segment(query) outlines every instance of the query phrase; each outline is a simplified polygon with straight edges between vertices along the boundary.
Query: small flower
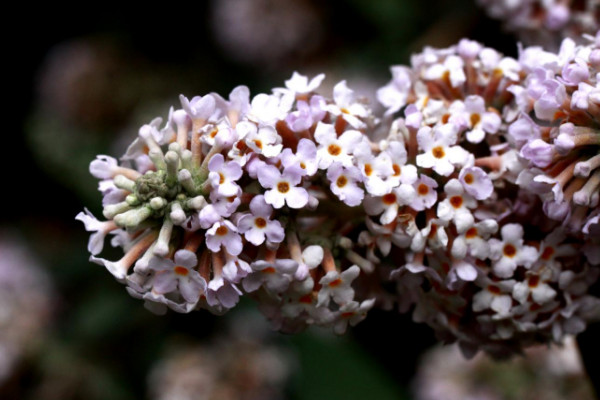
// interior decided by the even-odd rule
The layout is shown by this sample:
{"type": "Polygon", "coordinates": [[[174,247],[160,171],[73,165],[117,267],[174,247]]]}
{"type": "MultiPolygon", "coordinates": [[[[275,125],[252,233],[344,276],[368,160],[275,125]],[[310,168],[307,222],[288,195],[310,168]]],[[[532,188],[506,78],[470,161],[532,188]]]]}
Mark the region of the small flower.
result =
{"type": "Polygon", "coordinates": [[[477,207],[477,201],[464,191],[462,184],[458,180],[454,178],[447,182],[444,188],[447,198],[438,204],[437,214],[440,219],[447,221],[453,220],[459,233],[464,232],[472,226],[474,222],[473,214],[468,210],[477,207]]]}
{"type": "Polygon", "coordinates": [[[340,307],[338,317],[334,323],[333,329],[336,334],[340,335],[345,333],[348,325],[354,326],[366,318],[367,312],[375,305],[375,299],[368,299],[361,303],[354,301],[349,302],[340,307]]]}
{"type": "Polygon", "coordinates": [[[367,109],[361,104],[355,101],[353,91],[347,87],[345,79],[334,86],[333,93],[333,97],[335,104],[328,105],[328,111],[334,115],[342,118],[348,122],[353,128],[357,129],[361,128],[365,125],[360,118],[365,118],[368,114],[367,109]]]}
{"type": "Polygon", "coordinates": [[[503,278],[507,278],[512,276],[515,269],[520,265],[524,266],[528,268],[537,260],[538,256],[536,249],[534,247],[523,245],[523,233],[524,235],[523,227],[518,224],[507,224],[502,227],[501,231],[502,241],[495,239],[490,239],[490,258],[494,260],[493,269],[494,273],[499,277],[503,278]]]}
{"type": "Polygon", "coordinates": [[[210,160],[208,164],[209,172],[210,170],[208,179],[210,180],[212,187],[218,190],[218,194],[225,197],[236,195],[240,187],[235,183],[242,175],[242,168],[236,161],[225,162],[222,154],[215,154],[210,160]]]}
{"type": "Polygon", "coordinates": [[[200,295],[204,294],[207,286],[206,282],[194,268],[197,266],[198,262],[196,255],[192,252],[187,250],[180,250],[175,253],[174,260],[159,257],[155,257],[150,260],[149,268],[156,272],[152,280],[153,290],[159,294],[165,294],[170,293],[178,289],[182,297],[189,303],[196,303],[199,299],[200,295]]]}
{"type": "Polygon", "coordinates": [[[319,122],[314,133],[315,140],[319,143],[317,154],[320,169],[326,169],[334,162],[340,162],[344,167],[349,167],[353,165],[353,160],[351,156],[355,147],[362,141],[362,135],[359,131],[353,130],[345,131],[339,138],[333,125],[319,122]]]}
{"type": "Polygon", "coordinates": [[[260,184],[265,188],[272,190],[265,191],[264,198],[267,203],[272,205],[277,209],[281,208],[286,204],[291,208],[297,209],[305,206],[308,201],[308,193],[303,187],[295,187],[302,181],[302,172],[299,168],[291,167],[284,169],[283,174],[274,166],[268,165],[258,170],[258,177],[260,184]]]}
{"type": "Polygon", "coordinates": [[[270,242],[275,243],[279,243],[283,241],[285,235],[284,230],[279,222],[270,220],[273,209],[270,205],[265,202],[264,196],[260,195],[254,197],[250,203],[250,208],[251,214],[246,214],[242,216],[238,222],[238,231],[243,234],[247,240],[256,246],[260,245],[265,241],[265,237],[270,242]]]}
{"type": "Polygon", "coordinates": [[[466,192],[478,200],[484,200],[490,197],[494,190],[492,182],[488,175],[479,167],[465,167],[461,169],[459,176],[459,180],[466,192]]]}
{"type": "Polygon", "coordinates": [[[448,176],[454,171],[455,165],[464,164],[468,159],[468,154],[461,146],[453,146],[457,140],[457,128],[452,124],[447,124],[440,127],[430,128],[426,126],[421,128],[418,132],[417,137],[419,147],[425,153],[417,155],[416,161],[418,166],[425,168],[433,168],[434,171],[443,176],[448,176]]]}
{"type": "Polygon", "coordinates": [[[335,195],[346,204],[352,207],[360,205],[364,197],[364,191],[356,185],[357,183],[362,181],[362,176],[359,170],[355,167],[345,168],[339,163],[334,163],[328,170],[327,177],[331,183],[330,188],[335,195]]]}
{"type": "Polygon", "coordinates": [[[302,75],[295,71],[294,70],[292,77],[288,80],[285,81],[286,87],[295,94],[307,94],[314,91],[318,88],[325,77],[325,74],[321,73],[316,76],[309,81],[307,76],[302,75]]]}
{"type": "Polygon", "coordinates": [[[96,232],[91,235],[88,244],[88,251],[93,255],[97,255],[102,251],[104,239],[107,233],[116,230],[117,227],[114,221],[107,221],[101,222],[96,219],[86,207],[85,212],[81,212],[74,218],[83,222],[87,231],[96,232]]]}
{"type": "Polygon", "coordinates": [[[427,176],[428,175],[421,174],[420,178],[413,183],[416,195],[413,200],[409,204],[409,206],[416,211],[421,211],[432,207],[437,201],[438,196],[436,188],[438,187],[437,182],[433,179],[427,176]]]}
{"type": "Polygon", "coordinates": [[[351,286],[352,281],[358,277],[360,273],[360,268],[356,265],[354,265],[341,273],[334,271],[329,271],[319,282],[322,286],[319,292],[317,307],[328,305],[331,297],[338,305],[343,305],[351,301],[354,297],[354,291],[351,286]]]}
{"type": "Polygon", "coordinates": [[[298,263],[290,259],[277,259],[273,261],[259,260],[252,263],[251,267],[254,272],[248,275],[242,282],[244,289],[248,292],[256,291],[259,287],[263,285],[269,290],[276,293],[281,293],[287,289],[298,267],[298,263]]]}
{"type": "Polygon", "coordinates": [[[243,248],[243,246],[241,238],[237,232],[237,228],[228,220],[220,220],[222,221],[215,222],[211,228],[206,231],[206,245],[212,252],[219,252],[222,246],[231,255],[236,256],[240,254],[243,248]]]}

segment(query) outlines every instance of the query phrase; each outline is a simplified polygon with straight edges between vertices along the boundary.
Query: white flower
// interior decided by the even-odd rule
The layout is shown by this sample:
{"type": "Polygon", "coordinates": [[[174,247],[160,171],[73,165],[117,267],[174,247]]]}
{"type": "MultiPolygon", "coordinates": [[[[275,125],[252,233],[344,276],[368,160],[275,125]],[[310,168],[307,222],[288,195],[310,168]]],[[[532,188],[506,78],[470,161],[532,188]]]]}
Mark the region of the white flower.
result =
{"type": "Polygon", "coordinates": [[[425,126],[419,129],[417,136],[419,147],[425,153],[417,155],[416,161],[418,166],[425,168],[433,168],[434,171],[443,176],[448,176],[454,171],[455,165],[464,165],[469,159],[469,153],[461,147],[454,145],[457,140],[457,129],[455,125],[451,124],[446,124],[432,128],[425,126]]]}
{"type": "Polygon", "coordinates": [[[267,164],[265,167],[258,170],[258,178],[261,185],[265,188],[272,189],[265,192],[264,198],[267,203],[272,205],[277,209],[281,208],[286,204],[291,208],[297,209],[305,206],[308,201],[308,193],[303,187],[295,187],[302,181],[302,172],[299,168],[293,167],[285,168],[282,174],[276,167],[267,164]]]}
{"type": "Polygon", "coordinates": [[[314,91],[318,88],[325,77],[323,73],[319,74],[309,81],[308,80],[307,76],[302,75],[295,71],[294,70],[292,77],[288,80],[285,81],[286,87],[295,94],[307,94],[314,91]]]}
{"type": "Polygon", "coordinates": [[[246,214],[242,216],[238,222],[238,226],[239,232],[243,234],[247,240],[256,246],[260,245],[264,242],[266,237],[269,242],[276,243],[283,241],[285,235],[282,227],[279,221],[274,221],[270,220],[273,209],[270,205],[266,203],[262,194],[254,197],[250,203],[250,208],[251,214],[246,214]]]}
{"type": "Polygon", "coordinates": [[[353,91],[347,87],[345,80],[337,83],[333,90],[333,96],[335,104],[331,104],[327,108],[330,113],[336,116],[341,117],[349,123],[353,128],[358,129],[364,127],[365,124],[359,119],[367,117],[368,113],[366,108],[361,104],[355,101],[353,91]]]}
{"type": "Polygon", "coordinates": [[[353,165],[353,159],[350,155],[352,154],[355,147],[362,141],[363,137],[361,132],[354,130],[345,131],[339,138],[333,125],[320,122],[317,125],[314,135],[315,139],[319,145],[317,152],[317,157],[319,161],[319,169],[326,169],[334,162],[340,162],[344,167],[349,167],[353,165]]]}
{"type": "Polygon", "coordinates": [[[206,231],[206,246],[213,252],[219,252],[222,246],[230,254],[236,256],[240,254],[243,248],[243,246],[241,238],[237,232],[237,228],[228,220],[220,220],[222,221],[215,222],[211,228],[206,231]]]}
{"type": "Polygon", "coordinates": [[[511,223],[502,227],[501,231],[502,241],[495,239],[490,239],[490,258],[494,260],[493,271],[498,277],[505,278],[511,277],[516,268],[521,265],[528,268],[538,259],[538,251],[533,247],[524,245],[522,237],[524,233],[522,225],[511,223]]]}
{"type": "Polygon", "coordinates": [[[460,233],[464,232],[472,226],[474,222],[473,214],[468,210],[477,207],[477,201],[464,191],[463,187],[459,181],[454,178],[447,182],[444,188],[447,198],[438,204],[437,213],[438,217],[443,220],[448,221],[452,220],[456,226],[458,232],[460,233]]]}
{"type": "Polygon", "coordinates": [[[354,291],[351,286],[352,281],[358,277],[360,273],[360,268],[356,265],[354,265],[341,273],[334,271],[330,271],[318,281],[322,286],[319,292],[317,306],[327,306],[331,297],[340,306],[352,301],[354,295],[354,291]]]}
{"type": "Polygon", "coordinates": [[[198,263],[197,257],[193,252],[186,250],[180,250],[175,253],[174,261],[165,258],[157,257],[152,258],[149,263],[149,268],[156,272],[152,281],[153,290],[159,294],[165,294],[173,292],[177,289],[186,302],[191,303],[196,303],[199,299],[201,294],[204,294],[207,286],[206,282],[194,268],[198,263]]]}
{"type": "Polygon", "coordinates": [[[215,154],[208,163],[209,173],[208,179],[209,179],[213,188],[217,189],[219,196],[233,196],[238,193],[239,187],[235,182],[242,176],[242,167],[235,161],[225,162],[224,158],[222,154],[215,154]]]}

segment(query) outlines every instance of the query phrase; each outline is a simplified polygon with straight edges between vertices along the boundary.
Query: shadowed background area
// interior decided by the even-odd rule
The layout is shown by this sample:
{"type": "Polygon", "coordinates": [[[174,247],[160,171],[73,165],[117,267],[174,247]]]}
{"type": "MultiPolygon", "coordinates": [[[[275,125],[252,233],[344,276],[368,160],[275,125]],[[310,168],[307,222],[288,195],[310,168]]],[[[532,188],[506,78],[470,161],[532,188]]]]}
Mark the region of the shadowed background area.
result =
{"type": "MultiPolygon", "coordinates": [[[[341,339],[315,330],[292,337],[271,333],[262,318],[254,316],[254,303],[243,304],[235,315],[217,318],[207,313],[152,315],[98,266],[88,262],[87,233],[74,216],[86,206],[98,216],[102,208],[96,180],[89,175],[88,164],[98,154],[121,155],[140,127],[156,116],[166,117],[170,105],[177,105],[179,93],[189,97],[214,91],[225,96],[235,85],[246,84],[253,95],[281,85],[295,71],[311,76],[325,71],[324,92],[342,79],[375,106],[374,91],[390,79],[389,65],[409,63],[410,54],[426,45],[443,48],[467,36],[514,57],[517,53],[516,38],[502,32],[499,22],[487,18],[471,1],[332,0],[328,1],[218,0],[199,2],[191,8],[173,4],[163,9],[88,8],[59,13],[57,7],[22,11],[17,18],[21,28],[36,33],[26,37],[15,31],[6,48],[10,99],[3,195],[4,212],[0,216],[0,298],[6,299],[0,313],[0,398],[5,399],[219,399],[412,398],[411,389],[421,356],[436,343],[431,329],[393,311],[371,311],[369,318],[341,339]]],[[[501,376],[487,388],[488,398],[535,398],[527,387],[539,388],[535,374],[520,382],[507,367],[494,372],[485,364],[480,378],[501,376]],[[505,385],[526,388],[502,394],[505,385]]],[[[574,369],[551,372],[566,380],[555,390],[568,398],[574,387],[586,387],[576,398],[594,398],[582,371],[574,369]]],[[[587,352],[588,371],[595,371],[593,352],[587,352]]],[[[583,338],[593,338],[599,327],[592,325],[583,338]]],[[[106,257],[118,258],[117,250],[106,257]]]]}

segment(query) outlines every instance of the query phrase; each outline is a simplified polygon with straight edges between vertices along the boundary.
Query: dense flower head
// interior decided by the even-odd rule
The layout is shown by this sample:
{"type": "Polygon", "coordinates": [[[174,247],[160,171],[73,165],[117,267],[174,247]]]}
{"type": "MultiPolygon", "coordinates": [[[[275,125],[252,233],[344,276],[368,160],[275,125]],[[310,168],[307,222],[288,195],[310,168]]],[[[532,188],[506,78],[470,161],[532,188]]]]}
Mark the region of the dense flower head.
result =
{"type": "Polygon", "coordinates": [[[292,333],[312,324],[330,327],[336,334],[363,320],[371,307],[413,309],[413,320],[430,324],[444,341],[457,341],[467,356],[481,349],[500,357],[537,342],[560,341],[564,335],[583,331],[587,322],[600,317],[600,300],[586,293],[600,271],[598,190],[600,186],[598,127],[597,70],[600,65],[597,43],[578,45],[566,39],[558,55],[535,48],[522,49],[518,61],[478,43],[464,39],[448,49],[427,48],[412,58],[410,67],[392,67],[392,81],[378,91],[378,98],[387,110],[379,120],[343,80],[335,86],[332,95],[317,94],[323,75],[310,79],[295,72],[284,88],[250,98],[246,87],[235,88],[228,102],[213,94],[188,99],[181,95],[182,110],[172,110],[164,129],[157,120],[143,127],[121,163],[104,155],[91,163],[90,172],[101,180],[105,222],[98,221],[87,211],[78,216],[93,233],[89,245],[91,260],[107,268],[132,296],[145,300],[147,306],[158,313],[168,307],[181,313],[203,308],[219,315],[234,307],[242,296],[252,296],[275,328],[292,333]],[[108,234],[126,253],[119,261],[110,261],[97,257],[108,234]],[[373,140],[375,130],[387,132],[381,140],[373,140]]]}

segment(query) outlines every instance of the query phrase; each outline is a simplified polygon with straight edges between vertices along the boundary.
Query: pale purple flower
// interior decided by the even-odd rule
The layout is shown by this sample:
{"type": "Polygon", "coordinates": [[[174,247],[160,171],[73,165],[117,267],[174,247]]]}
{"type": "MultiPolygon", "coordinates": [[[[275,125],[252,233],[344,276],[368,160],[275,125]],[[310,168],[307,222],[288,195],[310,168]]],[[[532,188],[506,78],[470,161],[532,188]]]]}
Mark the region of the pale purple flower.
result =
{"type": "Polygon", "coordinates": [[[390,68],[392,75],[392,80],[388,84],[377,91],[377,99],[383,106],[387,108],[386,115],[392,114],[400,110],[406,103],[412,84],[412,72],[409,68],[402,66],[394,66],[390,68]]]}
{"type": "Polygon", "coordinates": [[[421,174],[419,179],[414,182],[413,185],[416,194],[413,200],[408,205],[416,211],[421,211],[427,209],[431,207],[436,203],[438,196],[436,188],[439,186],[436,181],[425,174],[421,174]]]}
{"type": "Polygon", "coordinates": [[[245,261],[241,259],[236,256],[227,255],[227,261],[223,267],[222,272],[222,276],[228,281],[232,283],[239,283],[241,279],[245,277],[253,271],[249,264],[245,261]]]}
{"type": "Polygon", "coordinates": [[[463,84],[466,80],[466,77],[463,69],[464,67],[464,62],[459,56],[452,55],[445,58],[443,64],[436,63],[431,66],[424,72],[423,77],[428,80],[439,79],[443,79],[447,76],[452,87],[456,88],[463,84]]]}
{"type": "Polygon", "coordinates": [[[455,170],[455,165],[464,164],[469,158],[469,154],[461,147],[455,145],[457,140],[457,128],[452,124],[448,124],[441,126],[437,126],[433,128],[426,126],[418,130],[417,137],[419,148],[425,152],[416,156],[416,161],[418,166],[425,168],[433,168],[434,171],[443,176],[448,176],[455,170]]]}
{"type": "Polygon", "coordinates": [[[322,286],[319,292],[317,306],[328,306],[331,297],[337,304],[341,306],[353,300],[354,296],[354,290],[351,286],[352,282],[360,275],[360,268],[356,265],[354,265],[341,273],[334,271],[330,271],[318,281],[322,286]]]}
{"type": "Polygon", "coordinates": [[[554,147],[541,139],[535,139],[530,141],[521,148],[520,155],[524,158],[530,161],[535,165],[541,168],[545,168],[552,162],[555,152],[554,147]]]}
{"type": "Polygon", "coordinates": [[[502,241],[495,239],[489,239],[490,249],[490,259],[494,260],[493,269],[494,273],[499,277],[504,278],[508,278],[512,276],[515,269],[521,265],[529,268],[538,258],[537,250],[533,247],[529,246],[523,244],[523,227],[518,224],[512,223],[503,226],[501,230],[502,241]]]}
{"type": "Polygon", "coordinates": [[[415,190],[412,185],[402,184],[391,192],[381,197],[369,196],[366,197],[364,203],[364,208],[368,215],[378,215],[383,212],[380,218],[380,222],[383,224],[387,224],[393,221],[397,216],[399,206],[411,204],[416,196],[415,190]]]}
{"type": "Polygon", "coordinates": [[[281,151],[283,146],[281,143],[281,138],[277,133],[274,127],[270,126],[257,127],[256,125],[248,122],[240,122],[236,128],[239,132],[243,133],[243,135],[246,145],[256,153],[261,154],[268,158],[277,156],[281,151]]]}
{"type": "Polygon", "coordinates": [[[254,97],[251,102],[251,108],[248,114],[248,118],[262,126],[274,125],[277,121],[285,118],[291,108],[294,101],[295,100],[294,93],[290,91],[291,92],[281,95],[277,95],[259,94],[254,97]]]}
{"type": "Polygon", "coordinates": [[[282,242],[285,236],[284,230],[278,220],[270,220],[273,209],[270,205],[266,203],[264,196],[259,195],[254,197],[250,203],[250,208],[251,214],[246,214],[241,217],[237,223],[239,232],[243,234],[247,240],[256,246],[260,245],[265,241],[265,237],[269,242],[276,243],[282,242]]]}
{"type": "Polygon", "coordinates": [[[149,263],[149,269],[156,271],[152,282],[153,290],[159,294],[165,294],[173,292],[177,289],[186,302],[191,303],[196,303],[199,299],[200,295],[204,294],[207,286],[206,282],[194,268],[197,266],[198,262],[196,255],[192,252],[187,250],[178,250],[175,254],[174,261],[166,258],[156,257],[152,258],[149,263]]]}
{"type": "Polygon", "coordinates": [[[317,149],[315,143],[309,139],[302,138],[298,143],[295,155],[290,148],[286,148],[280,153],[280,158],[285,169],[292,166],[299,166],[304,175],[311,176],[315,174],[318,168],[317,155],[317,149]]]}
{"type": "Polygon", "coordinates": [[[295,274],[295,279],[300,281],[305,279],[308,277],[309,271],[315,268],[320,265],[322,261],[324,256],[324,252],[322,247],[317,245],[310,245],[304,249],[299,257],[292,256],[297,263],[298,263],[298,267],[295,274]]]}
{"type": "Polygon", "coordinates": [[[237,194],[239,190],[239,186],[235,183],[242,175],[242,167],[235,161],[225,162],[224,158],[222,154],[215,154],[208,163],[209,173],[208,179],[210,180],[212,188],[217,190],[219,195],[224,196],[233,196],[237,194]]]}
{"type": "Polygon", "coordinates": [[[438,217],[445,221],[453,221],[459,233],[464,232],[472,226],[474,222],[473,214],[468,210],[477,207],[477,202],[472,196],[465,192],[463,186],[458,180],[453,178],[444,185],[444,190],[447,198],[438,204],[437,213],[438,217]]]}
{"type": "Polygon", "coordinates": [[[305,206],[308,201],[308,193],[303,187],[295,187],[302,181],[301,169],[294,167],[285,168],[282,174],[275,166],[268,165],[258,170],[258,178],[260,183],[264,188],[271,189],[266,191],[264,195],[265,201],[277,208],[282,208],[286,203],[288,207],[297,209],[305,206]]]}
{"type": "Polygon", "coordinates": [[[298,263],[290,259],[277,259],[271,262],[263,260],[259,260],[252,263],[251,267],[254,272],[248,275],[242,282],[244,289],[248,292],[256,291],[259,287],[263,286],[269,290],[276,293],[281,293],[287,289],[298,267],[298,263]]]}
{"type": "Polygon", "coordinates": [[[354,167],[345,168],[339,163],[335,163],[329,167],[327,174],[327,179],[331,182],[330,187],[331,191],[341,200],[347,205],[352,207],[360,205],[364,197],[364,191],[356,185],[357,183],[362,181],[362,176],[358,168],[354,167]]]}
{"type": "Polygon", "coordinates": [[[78,213],[75,219],[83,222],[85,226],[86,231],[95,232],[90,237],[88,243],[88,251],[93,255],[99,254],[103,248],[104,239],[107,233],[118,228],[113,221],[100,221],[95,218],[87,208],[83,208],[85,212],[78,213]]]}
{"type": "Polygon", "coordinates": [[[521,304],[528,303],[530,294],[533,301],[538,304],[545,304],[554,299],[557,293],[548,283],[550,277],[546,272],[541,275],[533,273],[535,274],[529,274],[526,280],[521,282],[517,282],[513,288],[512,296],[521,304]]]}
{"type": "Polygon", "coordinates": [[[182,107],[187,113],[192,120],[207,122],[215,113],[216,109],[216,105],[215,98],[210,94],[203,96],[196,96],[189,100],[184,95],[180,95],[180,99],[182,107]]]}
{"type": "Polygon", "coordinates": [[[243,248],[243,246],[241,238],[237,232],[237,228],[228,220],[224,220],[213,223],[215,224],[206,232],[206,245],[212,252],[219,252],[222,246],[229,254],[236,256],[240,254],[243,248]]]}
{"type": "Polygon", "coordinates": [[[294,71],[291,78],[285,81],[286,87],[295,94],[307,94],[314,91],[318,88],[325,77],[325,74],[321,73],[316,76],[309,81],[307,76],[302,75],[295,71],[294,71]]]}
{"type": "Polygon", "coordinates": [[[484,200],[488,198],[492,195],[494,188],[491,180],[484,170],[478,167],[465,167],[460,171],[459,180],[466,192],[478,200],[484,200]]]}
{"type": "Polygon", "coordinates": [[[406,164],[407,158],[406,150],[404,144],[400,142],[394,141],[395,142],[390,142],[386,149],[382,154],[388,154],[392,162],[392,171],[386,176],[386,184],[392,187],[395,187],[401,184],[405,184],[412,185],[417,179],[417,168],[411,164],[406,164]]]}
{"type": "Polygon", "coordinates": [[[471,95],[466,98],[464,102],[456,101],[450,106],[449,111],[451,115],[449,122],[455,124],[461,129],[467,129],[466,137],[469,142],[474,143],[480,143],[485,137],[486,133],[495,134],[500,127],[501,119],[499,115],[493,112],[489,112],[485,110],[485,105],[484,100],[481,96],[471,95]]]}
{"type": "Polygon", "coordinates": [[[508,315],[510,310],[512,307],[512,298],[510,294],[515,283],[512,279],[508,281],[502,281],[495,283],[490,282],[487,286],[473,296],[473,303],[472,307],[474,312],[480,312],[489,308],[501,316],[508,315]]]}
{"type": "Polygon", "coordinates": [[[375,305],[375,298],[366,300],[361,303],[355,301],[351,301],[345,304],[340,307],[338,317],[333,324],[333,331],[339,335],[344,334],[347,329],[348,324],[354,326],[366,318],[367,312],[375,305]]]}
{"type": "Polygon", "coordinates": [[[118,168],[118,163],[116,159],[112,157],[104,155],[98,155],[95,160],[90,163],[89,170],[91,174],[95,177],[99,179],[111,179],[114,177],[116,169],[118,168]]]}
{"type": "Polygon", "coordinates": [[[353,166],[353,159],[350,155],[352,154],[354,149],[363,139],[362,135],[359,131],[353,130],[348,130],[338,137],[333,125],[319,122],[314,133],[315,140],[319,143],[317,154],[320,169],[326,169],[334,162],[338,162],[347,167],[353,166]]]}
{"type": "Polygon", "coordinates": [[[212,307],[223,307],[226,309],[231,309],[237,304],[242,293],[235,284],[223,279],[223,276],[219,275],[213,278],[208,284],[206,295],[206,302],[212,307]]]}
{"type": "Polygon", "coordinates": [[[497,232],[498,228],[498,224],[495,220],[487,219],[474,224],[474,225],[464,232],[456,237],[453,242],[451,252],[452,256],[460,259],[464,258],[468,255],[482,260],[488,258],[490,255],[490,248],[487,240],[488,240],[491,235],[497,232]]]}
{"type": "Polygon", "coordinates": [[[354,92],[347,87],[345,79],[337,84],[335,86],[333,90],[333,97],[335,104],[330,104],[326,109],[333,115],[344,118],[353,128],[358,129],[364,127],[365,123],[360,120],[368,116],[368,112],[364,105],[357,102],[354,97],[354,92]]]}

